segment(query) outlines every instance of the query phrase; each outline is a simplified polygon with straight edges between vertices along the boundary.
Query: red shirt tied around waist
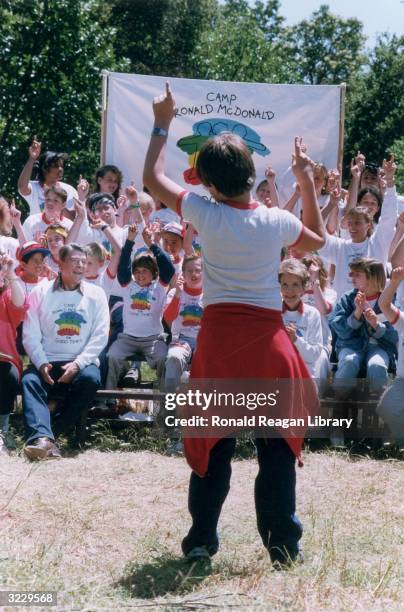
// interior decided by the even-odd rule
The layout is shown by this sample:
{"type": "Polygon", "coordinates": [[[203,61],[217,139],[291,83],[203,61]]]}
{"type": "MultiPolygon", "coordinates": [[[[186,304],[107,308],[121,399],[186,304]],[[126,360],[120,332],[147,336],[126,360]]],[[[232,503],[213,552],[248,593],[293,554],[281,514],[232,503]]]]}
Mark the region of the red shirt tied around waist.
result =
{"type": "MultiPolygon", "coordinates": [[[[153,101],[155,124],[145,162],[144,183],[153,195],[192,223],[200,236],[203,246],[203,267],[204,313],[191,371],[191,378],[243,378],[304,380],[310,378],[307,369],[288,338],[281,321],[281,302],[278,280],[281,247],[296,245],[303,251],[318,250],[325,242],[325,232],[314,189],[312,162],[304,152],[301,139],[295,138],[292,167],[300,187],[303,204],[302,222],[286,211],[262,206],[252,200],[251,193],[255,179],[255,170],[249,149],[240,137],[225,132],[210,139],[203,145],[197,160],[196,171],[200,180],[215,202],[207,200],[194,193],[188,193],[165,175],[165,151],[169,126],[175,115],[175,102],[168,83],[165,93],[153,101]]],[[[215,439],[189,438],[184,441],[186,457],[193,470],[190,486],[190,510],[194,524],[182,544],[183,552],[192,559],[202,551],[211,556],[218,548],[216,527],[223,501],[227,494],[230,470],[223,472],[223,466],[230,465],[231,452],[224,453],[230,441],[215,439]]],[[[268,469],[269,463],[277,462],[281,471],[290,460],[290,471],[283,476],[277,475],[289,492],[287,499],[288,508],[268,522],[265,507],[268,501],[265,491],[256,486],[256,502],[259,532],[274,561],[296,558],[301,531],[294,513],[294,455],[300,454],[301,440],[288,440],[289,447],[282,440],[270,441],[265,447],[260,442],[258,457],[261,473],[268,469]],[[288,532],[296,534],[287,542],[283,535],[288,532]],[[279,453],[287,455],[288,460],[281,459],[279,453]],[[275,548],[283,554],[275,553],[275,548]]],[[[302,397],[298,406],[291,407],[291,412],[304,413],[306,398],[302,397]]],[[[270,483],[272,476],[268,475],[263,482],[270,483]]]]}

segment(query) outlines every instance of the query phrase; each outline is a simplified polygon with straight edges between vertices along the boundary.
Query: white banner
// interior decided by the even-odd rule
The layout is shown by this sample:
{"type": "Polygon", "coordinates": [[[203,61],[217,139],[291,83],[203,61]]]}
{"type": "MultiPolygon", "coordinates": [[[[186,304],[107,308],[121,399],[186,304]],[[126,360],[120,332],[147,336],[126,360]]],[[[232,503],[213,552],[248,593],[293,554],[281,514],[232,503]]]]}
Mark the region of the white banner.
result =
{"type": "MultiPolygon", "coordinates": [[[[269,164],[276,170],[278,187],[285,195],[293,183],[293,177],[287,170],[290,165],[294,136],[301,136],[307,145],[309,157],[331,168],[337,167],[340,127],[340,109],[341,87],[332,85],[311,86],[307,85],[276,85],[169,78],[178,110],[170,130],[166,160],[166,174],[185,188],[203,193],[194,170],[198,151],[208,137],[223,131],[231,131],[241,136],[252,151],[257,173],[257,184],[264,176],[265,169],[269,164]]],[[[145,156],[153,123],[152,98],[164,92],[167,78],[163,77],[115,73],[108,73],[108,90],[103,139],[105,146],[103,162],[117,165],[123,172],[125,185],[133,181],[138,188],[142,188],[142,173],[145,156]]]]}

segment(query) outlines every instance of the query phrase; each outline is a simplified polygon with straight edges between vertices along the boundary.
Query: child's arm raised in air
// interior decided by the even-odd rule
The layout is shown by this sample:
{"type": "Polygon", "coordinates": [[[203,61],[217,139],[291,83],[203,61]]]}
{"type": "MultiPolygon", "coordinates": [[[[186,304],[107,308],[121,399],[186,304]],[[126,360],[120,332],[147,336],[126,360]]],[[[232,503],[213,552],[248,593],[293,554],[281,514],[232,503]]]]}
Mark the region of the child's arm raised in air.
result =
{"type": "Polygon", "coordinates": [[[164,285],[168,285],[175,273],[175,269],[169,257],[153,240],[152,232],[148,228],[144,228],[142,235],[143,239],[146,245],[155,256],[159,272],[159,276],[160,282],[164,285]]]}
{"type": "Polygon", "coordinates": [[[404,278],[404,267],[398,267],[393,269],[390,282],[385,288],[379,298],[378,302],[381,309],[387,320],[391,323],[396,322],[399,316],[399,311],[392,303],[396,292],[400,284],[404,278]]]}
{"type": "Polygon", "coordinates": [[[27,241],[21,222],[21,212],[16,206],[13,198],[10,208],[10,212],[13,225],[16,231],[17,237],[21,246],[27,241]]]}
{"type": "Polygon", "coordinates": [[[18,189],[19,193],[23,196],[27,196],[31,194],[31,189],[29,183],[31,176],[34,164],[38,159],[40,155],[41,151],[41,142],[37,141],[37,136],[34,136],[31,144],[28,150],[29,152],[29,156],[27,161],[19,177],[18,182],[18,189]]]}
{"type": "Polygon", "coordinates": [[[307,155],[302,150],[303,143],[301,138],[296,137],[294,142],[295,150],[293,155],[292,170],[299,184],[302,200],[302,221],[304,225],[301,236],[297,244],[299,250],[310,251],[320,249],[325,243],[326,232],[318,203],[314,185],[313,174],[313,163],[307,155]]]}
{"type": "Polygon", "coordinates": [[[121,286],[127,286],[131,280],[132,276],[131,255],[135,240],[137,232],[137,225],[131,225],[128,229],[128,233],[127,238],[121,250],[118,264],[117,275],[118,281],[121,286]]]}
{"type": "Polygon", "coordinates": [[[84,202],[81,201],[74,198],[74,202],[75,216],[73,223],[70,229],[66,240],[66,244],[76,242],[83,222],[86,217],[86,210],[84,202]]]}
{"type": "Polygon", "coordinates": [[[175,211],[178,196],[185,190],[165,175],[165,157],[167,138],[168,132],[171,122],[175,115],[175,102],[169,84],[166,82],[166,93],[153,99],[154,127],[146,156],[143,177],[143,183],[150,191],[154,197],[159,199],[167,206],[175,211]],[[155,133],[156,128],[162,130],[162,134],[155,133]]]}

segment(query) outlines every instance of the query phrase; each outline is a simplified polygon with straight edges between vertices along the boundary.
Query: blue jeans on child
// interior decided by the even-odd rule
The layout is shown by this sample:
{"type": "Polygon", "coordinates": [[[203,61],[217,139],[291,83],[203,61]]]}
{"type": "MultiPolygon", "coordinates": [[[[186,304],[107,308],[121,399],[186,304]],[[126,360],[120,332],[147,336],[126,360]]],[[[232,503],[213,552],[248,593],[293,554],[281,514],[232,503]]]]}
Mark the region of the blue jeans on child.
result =
{"type": "MultiPolygon", "coordinates": [[[[255,504],[258,530],[264,545],[268,549],[272,561],[281,561],[294,560],[299,552],[299,541],[303,532],[302,526],[295,513],[295,488],[296,484],[295,457],[287,444],[282,438],[268,439],[255,439],[258,458],[259,470],[255,483],[255,504]]],[[[192,472],[190,480],[188,506],[192,519],[192,525],[188,534],[181,543],[185,556],[195,547],[206,546],[210,555],[214,555],[219,547],[217,527],[222,506],[230,489],[231,459],[235,449],[236,442],[235,438],[223,438],[212,448],[207,474],[202,478],[192,472]]]]}
{"type": "MultiPolygon", "coordinates": [[[[70,431],[79,421],[83,411],[87,409],[100,385],[100,369],[94,364],[85,367],[67,384],[60,384],[56,383],[52,386],[45,382],[36,368],[32,366],[23,374],[22,387],[23,409],[28,443],[40,437],[47,437],[53,440],[60,433],[70,431]],[[48,407],[48,401],[52,396],[63,397],[64,401],[61,409],[55,413],[53,420],[55,433],[51,429],[51,414],[48,407]]],[[[63,373],[61,366],[67,362],[54,362],[50,375],[56,381],[63,373]]]]}
{"type": "Polygon", "coordinates": [[[370,344],[364,351],[358,351],[348,348],[343,348],[338,351],[338,367],[334,379],[333,387],[337,393],[346,394],[350,392],[356,385],[356,379],[362,367],[366,367],[366,377],[369,382],[370,391],[375,392],[381,392],[387,383],[388,377],[389,357],[386,351],[381,348],[377,345],[370,344]]]}

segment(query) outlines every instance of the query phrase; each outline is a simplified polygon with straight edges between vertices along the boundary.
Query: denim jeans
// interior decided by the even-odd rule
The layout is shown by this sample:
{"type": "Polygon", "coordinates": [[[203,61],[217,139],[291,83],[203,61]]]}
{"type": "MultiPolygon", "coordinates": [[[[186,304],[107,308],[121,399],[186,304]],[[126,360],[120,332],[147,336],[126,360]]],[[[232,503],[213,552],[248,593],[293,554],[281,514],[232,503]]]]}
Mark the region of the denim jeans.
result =
{"type": "Polygon", "coordinates": [[[389,356],[386,351],[376,345],[370,344],[365,350],[357,351],[347,348],[340,349],[338,352],[338,367],[335,374],[333,387],[338,394],[347,394],[356,386],[356,379],[362,367],[366,366],[366,376],[369,382],[370,390],[375,392],[383,390],[387,383],[388,377],[389,356]]]}
{"type": "MultiPolygon", "coordinates": [[[[255,483],[255,504],[258,530],[264,545],[269,552],[272,561],[284,561],[290,558],[295,559],[299,551],[298,543],[303,533],[302,525],[295,514],[296,497],[295,492],[296,481],[295,466],[295,457],[287,444],[282,438],[268,439],[260,439],[255,440],[258,457],[259,470],[255,483]]],[[[231,459],[235,449],[236,439],[224,438],[215,445],[211,452],[207,475],[202,478],[192,472],[190,480],[188,505],[192,520],[192,526],[181,544],[185,555],[195,547],[205,545],[212,556],[217,552],[219,545],[217,526],[222,506],[230,489],[231,467],[231,459]]]]}
{"type": "MultiPolygon", "coordinates": [[[[100,385],[100,371],[98,367],[92,364],[82,369],[69,384],[56,383],[52,386],[45,382],[36,368],[32,366],[23,374],[22,385],[23,411],[25,420],[27,443],[40,437],[47,437],[54,440],[57,435],[72,430],[80,420],[82,414],[88,407],[100,385]],[[53,416],[54,432],[51,425],[51,414],[48,407],[48,400],[54,396],[63,400],[63,405],[53,416]]],[[[50,374],[55,381],[64,373],[61,367],[66,362],[53,362],[50,374]]]]}

